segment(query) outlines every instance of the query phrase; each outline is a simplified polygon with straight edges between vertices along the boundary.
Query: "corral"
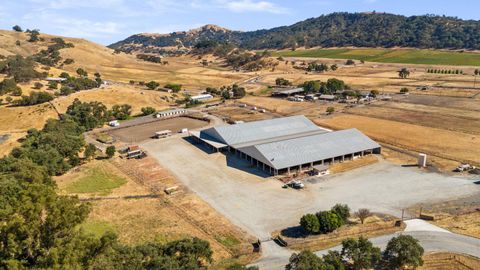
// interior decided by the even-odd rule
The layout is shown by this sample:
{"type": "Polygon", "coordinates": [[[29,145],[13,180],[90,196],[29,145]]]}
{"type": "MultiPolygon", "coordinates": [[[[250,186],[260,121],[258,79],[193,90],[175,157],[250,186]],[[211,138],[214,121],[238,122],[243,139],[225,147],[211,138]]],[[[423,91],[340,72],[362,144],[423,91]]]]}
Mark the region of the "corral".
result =
{"type": "Polygon", "coordinates": [[[122,127],[114,129],[108,132],[112,136],[121,141],[130,143],[135,142],[140,142],[154,137],[156,132],[163,130],[169,130],[175,133],[180,132],[183,128],[192,129],[200,128],[205,126],[209,123],[202,120],[186,117],[176,117],[167,119],[142,123],[135,125],[127,127],[122,127]]]}

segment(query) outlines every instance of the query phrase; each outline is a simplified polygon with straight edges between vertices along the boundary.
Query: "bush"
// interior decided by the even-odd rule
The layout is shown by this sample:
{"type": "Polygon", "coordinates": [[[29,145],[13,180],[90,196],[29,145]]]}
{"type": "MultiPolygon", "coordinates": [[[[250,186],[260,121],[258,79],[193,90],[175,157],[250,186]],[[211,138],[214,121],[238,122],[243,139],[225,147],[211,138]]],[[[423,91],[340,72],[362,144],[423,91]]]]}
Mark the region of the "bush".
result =
{"type": "Polygon", "coordinates": [[[23,32],[22,28],[18,25],[16,25],[12,27],[12,31],[13,30],[17,32],[23,32]]]}
{"type": "Polygon", "coordinates": [[[328,233],[332,232],[338,228],[342,225],[342,221],[341,219],[335,212],[331,211],[321,211],[316,214],[317,217],[319,222],[320,228],[320,232],[323,233],[328,233]]]}
{"type": "Polygon", "coordinates": [[[308,233],[311,234],[315,234],[319,233],[320,229],[320,224],[318,219],[316,215],[312,214],[307,214],[301,217],[300,223],[301,227],[308,233]]]}
{"type": "Polygon", "coordinates": [[[11,93],[12,96],[21,96],[22,94],[22,89],[19,87],[18,87],[14,89],[11,93]]]}
{"type": "Polygon", "coordinates": [[[350,217],[350,209],[348,205],[344,204],[336,204],[336,205],[332,207],[331,211],[335,213],[342,219],[342,223],[345,224],[348,222],[348,218],[350,217]]]}
{"type": "Polygon", "coordinates": [[[171,89],[172,91],[176,93],[180,91],[181,91],[182,85],[180,84],[174,84],[171,83],[167,84],[163,87],[166,88],[171,89]]]}
{"type": "Polygon", "coordinates": [[[400,89],[400,93],[408,93],[409,91],[409,89],[405,87],[404,87],[400,89]]]}
{"type": "Polygon", "coordinates": [[[145,86],[151,90],[155,90],[158,86],[159,87],[160,84],[158,82],[154,81],[151,81],[145,84],[145,86]]]}
{"type": "Polygon", "coordinates": [[[108,146],[106,149],[106,155],[109,157],[107,158],[112,158],[114,156],[116,151],[115,146],[111,145],[113,146],[108,146]]]}
{"type": "Polygon", "coordinates": [[[327,107],[326,111],[328,115],[329,114],[333,114],[335,110],[335,108],[333,107],[327,107]]]}
{"type": "Polygon", "coordinates": [[[39,90],[37,89],[41,89],[44,85],[43,84],[39,82],[35,82],[33,88],[39,90]]]}
{"type": "Polygon", "coordinates": [[[345,64],[348,65],[355,65],[355,61],[351,59],[350,59],[348,60],[347,60],[345,64]]]}
{"type": "Polygon", "coordinates": [[[155,108],[151,107],[142,107],[141,110],[142,114],[145,116],[153,114],[156,112],[155,108]]]}

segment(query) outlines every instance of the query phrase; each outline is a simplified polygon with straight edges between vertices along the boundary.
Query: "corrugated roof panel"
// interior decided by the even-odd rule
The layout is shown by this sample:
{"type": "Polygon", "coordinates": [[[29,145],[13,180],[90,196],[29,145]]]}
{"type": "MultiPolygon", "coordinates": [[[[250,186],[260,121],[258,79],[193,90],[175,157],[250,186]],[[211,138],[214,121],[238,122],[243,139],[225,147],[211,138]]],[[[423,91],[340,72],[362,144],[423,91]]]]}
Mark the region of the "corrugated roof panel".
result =
{"type": "Polygon", "coordinates": [[[253,157],[277,169],[281,169],[285,168],[322,160],[371,149],[379,148],[381,146],[356,129],[349,129],[340,131],[332,132],[297,138],[256,145],[239,149],[240,151],[244,151],[253,157]]]}

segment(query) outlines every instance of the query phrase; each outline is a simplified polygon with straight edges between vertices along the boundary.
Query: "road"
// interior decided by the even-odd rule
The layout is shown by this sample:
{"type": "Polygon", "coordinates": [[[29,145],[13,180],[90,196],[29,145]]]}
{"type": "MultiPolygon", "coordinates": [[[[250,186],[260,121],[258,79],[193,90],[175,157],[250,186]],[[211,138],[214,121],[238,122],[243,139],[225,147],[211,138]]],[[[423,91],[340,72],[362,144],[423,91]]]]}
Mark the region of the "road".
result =
{"type": "MultiPolygon", "coordinates": [[[[250,167],[243,161],[232,156],[219,153],[211,153],[181,138],[169,138],[162,140],[145,142],[141,145],[179,180],[233,223],[262,240],[268,240],[272,231],[298,225],[298,221],[303,214],[327,209],[337,203],[346,203],[354,210],[361,208],[368,208],[372,211],[391,214],[397,216],[401,215],[401,209],[420,203],[431,203],[480,194],[480,185],[476,185],[471,179],[447,176],[435,173],[428,173],[415,168],[404,168],[384,161],[346,173],[331,175],[306,183],[306,189],[301,191],[282,189],[279,181],[265,176],[260,171],[250,167]]],[[[288,259],[289,251],[280,248],[270,241],[263,244],[263,262],[275,261],[277,256],[288,259]]]]}
{"type": "MultiPolygon", "coordinates": [[[[420,220],[412,220],[406,221],[407,225],[405,231],[393,234],[372,238],[370,240],[374,245],[384,250],[389,240],[399,235],[410,235],[418,240],[426,252],[449,252],[466,254],[477,257],[480,257],[480,239],[470,237],[449,232],[420,220]]],[[[277,270],[284,269],[284,266],[288,263],[288,259],[292,252],[288,252],[286,248],[281,253],[269,252],[272,250],[267,250],[269,255],[263,258],[258,262],[252,265],[257,265],[260,269],[271,270],[277,270]]],[[[319,257],[325,254],[330,250],[335,250],[340,251],[342,247],[338,246],[331,249],[315,252],[319,257]]]]}

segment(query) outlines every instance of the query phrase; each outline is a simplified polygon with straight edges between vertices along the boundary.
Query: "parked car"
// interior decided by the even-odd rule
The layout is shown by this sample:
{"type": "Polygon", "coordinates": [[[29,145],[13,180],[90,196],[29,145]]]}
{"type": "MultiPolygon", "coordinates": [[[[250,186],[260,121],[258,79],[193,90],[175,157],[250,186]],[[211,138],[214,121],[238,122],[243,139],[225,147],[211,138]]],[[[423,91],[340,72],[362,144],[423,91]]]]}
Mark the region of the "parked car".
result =
{"type": "Polygon", "coordinates": [[[303,183],[297,180],[296,180],[289,182],[287,185],[292,188],[297,189],[302,189],[306,186],[303,183]]]}

